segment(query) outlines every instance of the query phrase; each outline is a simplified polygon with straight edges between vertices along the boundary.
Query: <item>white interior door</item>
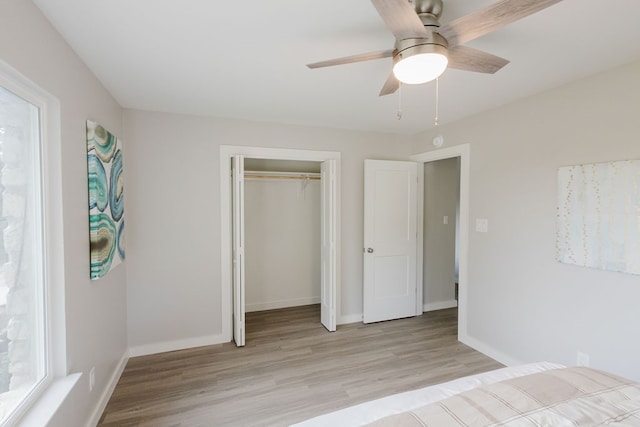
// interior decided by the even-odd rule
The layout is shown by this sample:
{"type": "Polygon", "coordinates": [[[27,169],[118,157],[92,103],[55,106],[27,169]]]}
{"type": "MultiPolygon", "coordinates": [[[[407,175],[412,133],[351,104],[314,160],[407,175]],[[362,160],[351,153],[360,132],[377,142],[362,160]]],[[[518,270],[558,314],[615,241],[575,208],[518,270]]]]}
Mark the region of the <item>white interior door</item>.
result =
{"type": "Polygon", "coordinates": [[[232,189],[233,211],[232,215],[233,277],[233,336],[237,346],[245,346],[245,255],[244,232],[244,155],[235,155],[232,159],[232,189]]]}
{"type": "Polygon", "coordinates": [[[336,160],[329,160],[321,163],[321,208],[322,212],[321,231],[321,322],[328,331],[336,331],[336,260],[336,160]]]}
{"type": "Polygon", "coordinates": [[[364,286],[363,321],[367,323],[395,319],[417,315],[417,290],[416,273],[417,251],[417,208],[418,185],[417,162],[365,160],[364,229],[364,286]]]}

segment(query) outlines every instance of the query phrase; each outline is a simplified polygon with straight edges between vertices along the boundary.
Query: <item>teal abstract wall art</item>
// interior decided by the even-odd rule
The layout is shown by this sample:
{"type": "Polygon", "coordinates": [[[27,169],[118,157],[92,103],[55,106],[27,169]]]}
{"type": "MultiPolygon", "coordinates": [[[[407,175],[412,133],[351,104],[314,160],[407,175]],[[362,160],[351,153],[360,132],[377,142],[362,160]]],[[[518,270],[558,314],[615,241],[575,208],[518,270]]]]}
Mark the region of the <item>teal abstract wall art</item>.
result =
{"type": "Polygon", "coordinates": [[[100,125],[91,121],[87,121],[86,131],[87,139],[88,182],[89,194],[90,269],[90,278],[94,280],[103,277],[111,270],[124,261],[125,257],[123,160],[122,149],[120,140],[100,125]]]}

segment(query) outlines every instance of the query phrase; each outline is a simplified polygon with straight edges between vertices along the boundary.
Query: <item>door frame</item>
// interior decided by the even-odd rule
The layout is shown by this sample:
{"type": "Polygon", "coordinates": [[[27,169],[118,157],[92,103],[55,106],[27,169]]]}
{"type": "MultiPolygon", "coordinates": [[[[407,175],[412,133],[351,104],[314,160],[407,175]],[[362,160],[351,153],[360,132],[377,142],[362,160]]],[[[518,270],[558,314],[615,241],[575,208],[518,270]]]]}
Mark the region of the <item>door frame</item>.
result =
{"type": "Polygon", "coordinates": [[[242,155],[246,158],[277,160],[308,161],[324,162],[330,160],[334,160],[336,165],[335,176],[335,210],[336,214],[333,218],[335,234],[335,277],[333,293],[336,299],[336,315],[341,312],[340,291],[340,241],[341,237],[340,228],[340,160],[341,156],[340,152],[261,147],[221,145],[219,158],[220,184],[220,251],[221,317],[222,335],[226,341],[233,341],[233,325],[232,318],[233,314],[232,245],[232,233],[231,226],[232,214],[231,191],[231,158],[235,155],[242,155]]]}
{"type": "MultiPolygon", "coordinates": [[[[458,288],[459,292],[458,307],[458,339],[463,342],[467,340],[468,286],[468,255],[470,224],[469,208],[470,204],[470,144],[463,144],[413,155],[409,158],[422,164],[440,160],[459,157],[460,161],[460,200],[459,257],[459,269],[458,288]]],[[[423,211],[418,209],[418,249],[420,258],[423,250],[423,211]]],[[[418,262],[417,280],[420,289],[423,285],[423,262],[418,262]]],[[[419,207],[424,205],[424,188],[419,188],[418,195],[419,207]]]]}

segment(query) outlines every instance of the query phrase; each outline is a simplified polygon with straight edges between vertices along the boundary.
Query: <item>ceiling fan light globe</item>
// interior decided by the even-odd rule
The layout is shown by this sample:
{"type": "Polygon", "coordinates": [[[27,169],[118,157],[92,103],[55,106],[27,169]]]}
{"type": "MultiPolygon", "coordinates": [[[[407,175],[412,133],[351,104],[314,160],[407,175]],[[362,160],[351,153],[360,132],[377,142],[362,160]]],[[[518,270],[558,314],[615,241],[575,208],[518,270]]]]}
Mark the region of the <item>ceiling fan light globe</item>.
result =
{"type": "Polygon", "coordinates": [[[441,53],[421,53],[416,55],[407,56],[397,61],[393,68],[393,72],[396,78],[401,82],[407,84],[422,84],[436,79],[444,72],[448,64],[448,60],[447,56],[441,53]]]}

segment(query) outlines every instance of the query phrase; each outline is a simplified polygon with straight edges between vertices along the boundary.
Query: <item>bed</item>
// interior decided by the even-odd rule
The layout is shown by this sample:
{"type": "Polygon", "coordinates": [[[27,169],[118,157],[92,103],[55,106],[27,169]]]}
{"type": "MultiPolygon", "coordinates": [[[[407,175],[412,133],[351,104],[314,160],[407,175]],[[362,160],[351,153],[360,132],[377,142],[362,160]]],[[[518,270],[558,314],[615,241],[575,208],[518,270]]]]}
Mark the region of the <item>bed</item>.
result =
{"type": "Polygon", "coordinates": [[[605,372],[583,367],[568,368],[557,364],[544,362],[514,367],[505,368],[367,402],[297,423],[294,427],[345,426],[399,427],[494,426],[640,426],[640,384],[605,372]]]}

